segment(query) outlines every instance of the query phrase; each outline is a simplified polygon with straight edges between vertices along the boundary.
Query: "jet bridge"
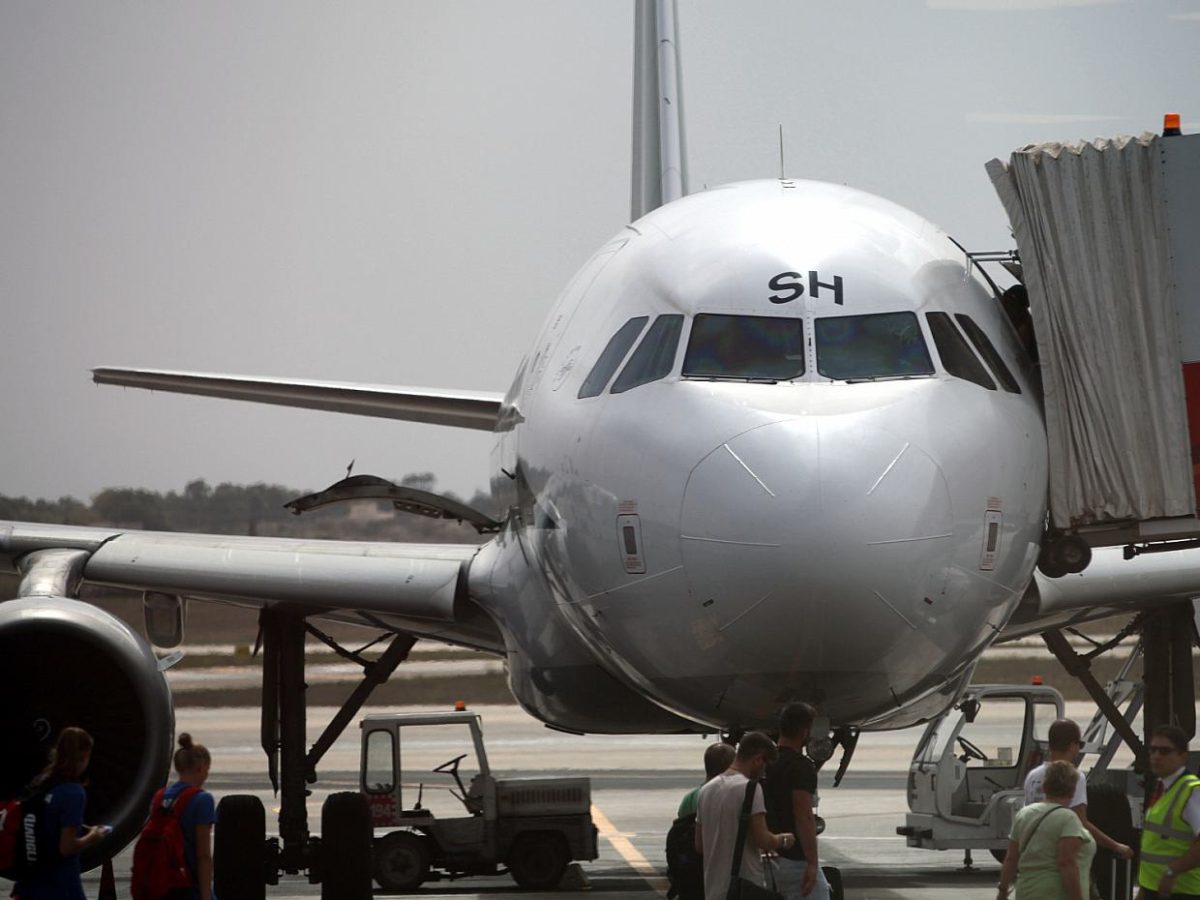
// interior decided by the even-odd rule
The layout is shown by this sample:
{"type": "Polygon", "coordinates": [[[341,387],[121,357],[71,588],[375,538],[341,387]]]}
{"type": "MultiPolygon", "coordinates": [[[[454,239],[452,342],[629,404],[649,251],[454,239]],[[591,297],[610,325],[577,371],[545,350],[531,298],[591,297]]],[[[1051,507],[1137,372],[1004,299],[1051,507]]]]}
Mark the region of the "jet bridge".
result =
{"type": "Polygon", "coordinates": [[[1017,149],[1006,163],[993,159],[986,168],[1013,227],[1028,295],[1044,389],[1050,476],[1050,529],[1040,566],[1051,577],[1082,570],[1091,557],[1090,547],[1125,545],[1127,558],[1142,552],[1200,545],[1197,497],[1200,492],[1200,253],[1200,135],[1184,136],[1169,127],[1162,136],[1121,137],[1077,145],[1043,144],[1017,149]]]}

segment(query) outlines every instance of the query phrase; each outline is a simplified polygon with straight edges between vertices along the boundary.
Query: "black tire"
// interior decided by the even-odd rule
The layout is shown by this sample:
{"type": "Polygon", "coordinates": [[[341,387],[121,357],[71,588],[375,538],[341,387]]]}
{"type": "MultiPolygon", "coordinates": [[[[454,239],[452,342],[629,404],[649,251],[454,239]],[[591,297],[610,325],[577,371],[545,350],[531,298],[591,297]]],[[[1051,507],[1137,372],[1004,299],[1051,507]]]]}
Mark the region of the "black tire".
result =
{"type": "Polygon", "coordinates": [[[328,795],[322,807],[322,832],[320,850],[321,900],[370,900],[373,894],[372,867],[373,828],[369,806],[365,795],[353,792],[341,792],[328,795]]]}
{"type": "MultiPolygon", "coordinates": [[[[1132,814],[1123,784],[1105,780],[1101,778],[1088,784],[1088,820],[1114,840],[1137,849],[1139,843],[1138,835],[1133,826],[1132,814]]],[[[1117,859],[1111,851],[1099,847],[1096,853],[1092,868],[1092,879],[1102,897],[1110,898],[1130,896],[1133,869],[1132,865],[1117,859]]]]}
{"type": "Polygon", "coordinates": [[[398,831],[389,834],[375,842],[373,868],[375,879],[384,890],[400,893],[408,893],[416,890],[428,878],[430,861],[428,839],[412,832],[398,831]]]}
{"type": "Polygon", "coordinates": [[[214,830],[214,880],[215,894],[225,900],[265,900],[266,885],[264,875],[265,841],[265,812],[262,802],[253,795],[230,795],[221,799],[217,808],[218,823],[214,830]]]}
{"type": "Polygon", "coordinates": [[[548,890],[558,886],[570,861],[570,855],[563,837],[557,834],[533,832],[520,835],[510,850],[507,861],[509,872],[520,887],[531,890],[548,890]]]}
{"type": "Polygon", "coordinates": [[[989,852],[997,862],[1003,865],[1007,854],[1007,848],[1003,849],[990,849],[989,852]]]}
{"type": "Polygon", "coordinates": [[[841,873],[838,868],[831,866],[822,866],[822,871],[830,888],[830,896],[831,900],[844,900],[844,893],[841,873]]]}
{"type": "Polygon", "coordinates": [[[1087,791],[1088,803],[1088,819],[1102,831],[1117,841],[1136,847],[1136,832],[1133,825],[1131,809],[1122,784],[1101,779],[1088,783],[1087,791]]]}

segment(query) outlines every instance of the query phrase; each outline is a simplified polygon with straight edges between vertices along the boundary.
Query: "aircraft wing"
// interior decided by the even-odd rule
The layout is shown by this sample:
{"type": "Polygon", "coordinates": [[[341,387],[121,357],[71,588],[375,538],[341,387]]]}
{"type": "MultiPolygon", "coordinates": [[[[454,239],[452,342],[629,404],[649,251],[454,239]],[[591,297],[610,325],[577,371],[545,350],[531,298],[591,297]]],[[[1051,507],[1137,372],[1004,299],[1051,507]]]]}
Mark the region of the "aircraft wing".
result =
{"type": "Polygon", "coordinates": [[[0,570],[23,577],[18,593],[24,596],[53,595],[38,582],[41,574],[34,566],[40,551],[75,551],[57,556],[83,582],[261,607],[279,605],[303,609],[312,616],[398,630],[487,650],[498,650],[503,645],[490,618],[466,596],[466,568],[479,549],[476,545],[426,544],[292,539],[155,532],[0,521],[0,570]]]}
{"type": "Polygon", "coordinates": [[[502,398],[501,394],[292,379],[143,369],[100,367],[93,370],[93,381],[97,383],[264,403],[491,431],[496,425],[502,398]]]}

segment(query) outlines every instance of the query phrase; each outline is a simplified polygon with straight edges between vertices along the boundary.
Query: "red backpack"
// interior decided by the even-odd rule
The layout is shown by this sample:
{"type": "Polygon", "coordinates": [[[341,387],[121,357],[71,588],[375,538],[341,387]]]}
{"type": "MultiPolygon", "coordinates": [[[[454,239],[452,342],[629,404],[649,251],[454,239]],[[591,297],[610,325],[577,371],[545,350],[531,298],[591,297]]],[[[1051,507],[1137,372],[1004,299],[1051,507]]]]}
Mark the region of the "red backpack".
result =
{"type": "Polygon", "coordinates": [[[165,807],[163,802],[165,787],[155,794],[151,807],[151,814],[135,845],[132,864],[131,893],[134,900],[161,900],[177,889],[194,886],[196,882],[187,865],[181,819],[187,805],[200,788],[187,785],[165,807]]]}

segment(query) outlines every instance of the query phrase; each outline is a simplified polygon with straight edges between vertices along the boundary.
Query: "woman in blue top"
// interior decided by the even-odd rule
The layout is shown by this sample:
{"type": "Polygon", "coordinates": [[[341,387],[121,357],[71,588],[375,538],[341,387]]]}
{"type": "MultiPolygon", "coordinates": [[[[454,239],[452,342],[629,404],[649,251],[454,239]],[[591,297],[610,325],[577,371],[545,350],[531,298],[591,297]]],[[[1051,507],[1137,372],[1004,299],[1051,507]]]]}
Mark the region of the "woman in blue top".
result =
{"type": "MultiPolygon", "coordinates": [[[[184,807],[180,817],[180,825],[183,836],[186,861],[194,882],[192,887],[173,892],[171,900],[215,900],[213,889],[212,830],[216,818],[214,798],[209,792],[201,789],[194,794],[184,807]]],[[[180,778],[165,790],[163,797],[164,806],[171,804],[186,787],[201,788],[208,778],[211,766],[211,756],[207,748],[194,742],[190,734],[182,733],[178,737],[179,748],[175,751],[173,763],[180,778]]]]}
{"type": "Polygon", "coordinates": [[[45,792],[45,809],[39,825],[40,836],[48,846],[56,846],[59,855],[52,866],[29,878],[17,882],[12,895],[15,900],[86,900],[81,883],[79,853],[106,837],[109,830],[103,826],[83,826],[83,820],[86,803],[86,792],[81,780],[90,762],[93,740],[87,732],[78,727],[65,727],[59,736],[47,767],[32,783],[33,791],[45,792]]]}

